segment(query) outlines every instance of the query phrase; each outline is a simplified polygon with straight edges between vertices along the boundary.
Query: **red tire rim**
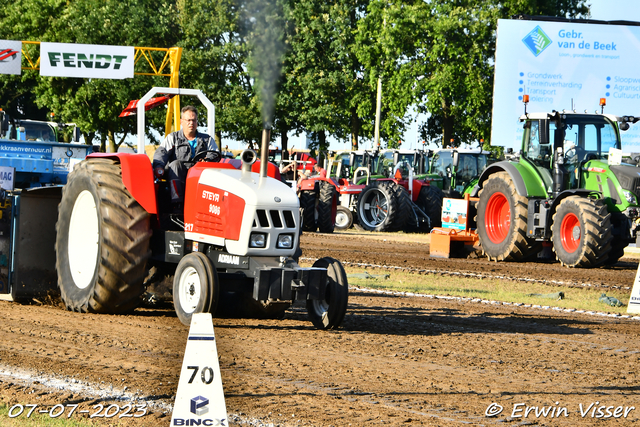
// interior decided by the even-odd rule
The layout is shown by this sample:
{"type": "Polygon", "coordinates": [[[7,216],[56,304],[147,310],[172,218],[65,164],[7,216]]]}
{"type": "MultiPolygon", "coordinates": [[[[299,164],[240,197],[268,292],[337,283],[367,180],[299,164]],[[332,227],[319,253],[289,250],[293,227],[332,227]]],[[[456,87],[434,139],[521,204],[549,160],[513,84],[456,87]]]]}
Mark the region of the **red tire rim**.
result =
{"type": "Polygon", "coordinates": [[[562,246],[565,251],[569,253],[575,252],[579,247],[581,239],[581,231],[580,222],[577,216],[572,213],[568,213],[562,220],[560,228],[560,234],[562,246]]]}
{"type": "Polygon", "coordinates": [[[497,192],[490,196],[485,212],[485,226],[488,237],[493,244],[499,244],[503,242],[509,234],[510,226],[510,220],[511,212],[509,203],[507,198],[503,193],[497,192]]]}

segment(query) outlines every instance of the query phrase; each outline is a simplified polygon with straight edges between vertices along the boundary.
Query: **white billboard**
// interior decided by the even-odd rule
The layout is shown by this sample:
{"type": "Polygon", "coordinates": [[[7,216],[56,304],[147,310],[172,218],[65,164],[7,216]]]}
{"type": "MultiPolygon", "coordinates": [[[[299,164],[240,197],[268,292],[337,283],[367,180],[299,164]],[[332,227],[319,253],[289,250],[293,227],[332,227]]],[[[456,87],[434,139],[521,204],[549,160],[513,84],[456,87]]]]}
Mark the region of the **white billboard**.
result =
{"type": "MultiPolygon", "coordinates": [[[[498,21],[494,86],[491,145],[510,147],[517,151],[521,148],[522,125],[517,118],[524,113],[522,94],[529,94],[528,112],[549,112],[553,110],[600,111],[599,98],[606,98],[605,113],[619,115],[640,115],[640,27],[613,25],[502,19],[498,21]]],[[[623,151],[640,151],[640,126],[632,125],[630,130],[622,133],[623,151]]]]}
{"type": "Polygon", "coordinates": [[[40,75],[45,76],[90,78],[117,79],[132,78],[134,74],[134,47],[59,43],[41,42],[40,47],[40,75]]]}
{"type": "Polygon", "coordinates": [[[22,45],[21,41],[0,40],[0,74],[21,75],[21,53],[22,45]]]}

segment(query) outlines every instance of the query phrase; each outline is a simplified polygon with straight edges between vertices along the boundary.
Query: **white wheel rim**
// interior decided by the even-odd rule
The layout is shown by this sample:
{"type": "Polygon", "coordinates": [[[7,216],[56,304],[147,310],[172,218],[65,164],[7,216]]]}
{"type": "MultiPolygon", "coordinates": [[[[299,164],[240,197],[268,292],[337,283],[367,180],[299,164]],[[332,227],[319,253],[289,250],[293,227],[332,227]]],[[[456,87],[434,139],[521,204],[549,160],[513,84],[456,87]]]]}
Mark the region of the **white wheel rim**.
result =
{"type": "Polygon", "coordinates": [[[185,313],[190,314],[194,313],[197,308],[201,298],[201,285],[200,278],[194,267],[187,267],[182,273],[180,277],[178,293],[179,293],[179,301],[182,309],[185,313]]]}
{"type": "Polygon", "coordinates": [[[346,227],[348,220],[347,214],[340,210],[338,210],[336,214],[336,220],[335,225],[339,227],[346,227]]]}
{"type": "Polygon", "coordinates": [[[88,190],[84,190],[77,197],[71,214],[68,238],[68,250],[69,266],[73,280],[76,286],[81,289],[85,289],[92,283],[97,264],[99,244],[99,222],[97,208],[93,195],[88,190]]]}
{"type": "Polygon", "coordinates": [[[363,221],[370,227],[375,227],[383,223],[387,216],[388,205],[386,197],[378,190],[374,190],[372,197],[371,195],[364,203],[363,221]]]}

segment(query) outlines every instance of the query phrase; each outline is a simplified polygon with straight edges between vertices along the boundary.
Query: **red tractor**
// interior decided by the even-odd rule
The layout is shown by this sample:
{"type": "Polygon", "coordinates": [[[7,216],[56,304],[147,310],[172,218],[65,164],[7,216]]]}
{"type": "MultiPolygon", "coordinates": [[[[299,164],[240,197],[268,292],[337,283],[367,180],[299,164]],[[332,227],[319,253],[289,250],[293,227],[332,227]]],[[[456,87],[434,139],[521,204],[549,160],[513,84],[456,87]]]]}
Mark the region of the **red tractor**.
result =
{"type": "MultiPolygon", "coordinates": [[[[300,225],[299,203],[295,193],[277,178],[279,169],[267,161],[269,135],[265,130],[262,143],[263,158],[258,162],[254,151],[243,151],[240,170],[231,162],[206,162],[197,160],[188,172],[183,215],[171,213],[167,183],[154,180],[150,161],[146,154],[115,153],[90,155],[69,174],[60,202],[56,244],[58,284],[67,309],[80,312],[125,313],[139,305],[146,286],[159,282],[172,282],[173,302],[177,315],[184,324],[189,324],[193,313],[215,312],[222,298],[225,308],[232,306],[226,301],[235,301],[235,314],[247,313],[279,318],[295,300],[305,300],[311,322],[320,329],[338,328],[345,316],[348,300],[348,278],[340,262],[328,257],[316,261],[311,269],[298,266],[300,225]]],[[[138,103],[138,153],[144,153],[144,103],[156,93],[177,93],[178,89],[154,88],[138,103]]],[[[213,133],[213,106],[199,90],[180,89],[180,95],[195,95],[208,107],[208,132],[213,133]]]]}
{"type": "MultiPolygon", "coordinates": [[[[301,207],[303,211],[303,231],[316,231],[316,229],[322,233],[332,233],[335,229],[344,230],[349,228],[353,224],[357,203],[357,197],[366,185],[355,183],[356,179],[350,180],[349,155],[343,156],[338,154],[331,163],[327,177],[316,175],[301,179],[297,184],[297,188],[301,207]]],[[[354,175],[358,177],[364,177],[366,182],[368,175],[368,171],[363,169],[354,175]]]]}
{"type": "Polygon", "coordinates": [[[416,178],[414,171],[423,175],[424,171],[420,165],[426,163],[426,160],[412,161],[397,150],[389,150],[385,152],[374,151],[366,152],[364,162],[370,171],[373,178],[361,192],[358,198],[357,213],[361,227],[369,231],[396,231],[400,230],[415,231],[428,231],[436,225],[436,221],[440,216],[440,205],[434,202],[437,198],[435,193],[440,189],[430,185],[432,178],[416,178]]]}

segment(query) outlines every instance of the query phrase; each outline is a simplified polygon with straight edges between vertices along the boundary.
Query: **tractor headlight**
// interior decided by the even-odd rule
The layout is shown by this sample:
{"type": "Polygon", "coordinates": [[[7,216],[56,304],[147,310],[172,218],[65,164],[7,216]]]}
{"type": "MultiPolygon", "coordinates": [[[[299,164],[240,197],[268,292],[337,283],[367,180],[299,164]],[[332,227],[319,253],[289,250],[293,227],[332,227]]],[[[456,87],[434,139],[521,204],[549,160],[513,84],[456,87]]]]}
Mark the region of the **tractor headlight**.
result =
{"type": "Polygon", "coordinates": [[[623,191],[623,193],[628,203],[633,204],[635,204],[636,200],[635,196],[632,192],[628,191],[623,191]]]}
{"type": "Polygon", "coordinates": [[[250,235],[250,239],[249,246],[252,248],[262,248],[266,247],[266,243],[267,239],[266,234],[262,233],[253,233],[250,235]]]}
{"type": "Polygon", "coordinates": [[[277,241],[277,245],[276,245],[278,249],[291,249],[293,246],[293,242],[294,240],[293,235],[289,234],[282,234],[278,236],[277,241]]]}

